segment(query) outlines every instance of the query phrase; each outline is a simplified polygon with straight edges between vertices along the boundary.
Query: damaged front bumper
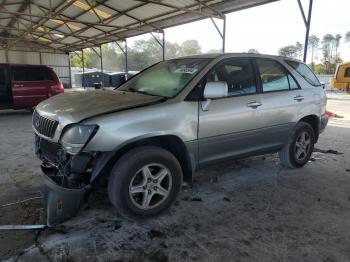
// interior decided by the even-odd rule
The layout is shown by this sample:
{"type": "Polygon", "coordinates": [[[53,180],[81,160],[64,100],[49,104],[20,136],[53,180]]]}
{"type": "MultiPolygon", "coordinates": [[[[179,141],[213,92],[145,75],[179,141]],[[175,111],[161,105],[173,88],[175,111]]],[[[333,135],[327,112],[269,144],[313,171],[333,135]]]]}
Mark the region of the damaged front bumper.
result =
{"type": "Polygon", "coordinates": [[[54,178],[54,172],[49,168],[42,166],[43,176],[44,181],[46,186],[45,196],[47,209],[47,226],[51,227],[61,223],[76,215],[80,208],[87,198],[91,187],[87,185],[81,188],[68,188],[58,185],[54,178]]]}
{"type": "Polygon", "coordinates": [[[112,155],[111,153],[81,153],[77,155],[69,155],[59,144],[50,142],[37,136],[35,138],[35,153],[43,161],[41,168],[43,172],[43,176],[46,186],[46,193],[45,195],[47,207],[47,226],[53,226],[59,224],[74,216],[79,210],[81,206],[87,198],[91,188],[92,183],[103,170],[105,166],[110,159],[112,155]]]}

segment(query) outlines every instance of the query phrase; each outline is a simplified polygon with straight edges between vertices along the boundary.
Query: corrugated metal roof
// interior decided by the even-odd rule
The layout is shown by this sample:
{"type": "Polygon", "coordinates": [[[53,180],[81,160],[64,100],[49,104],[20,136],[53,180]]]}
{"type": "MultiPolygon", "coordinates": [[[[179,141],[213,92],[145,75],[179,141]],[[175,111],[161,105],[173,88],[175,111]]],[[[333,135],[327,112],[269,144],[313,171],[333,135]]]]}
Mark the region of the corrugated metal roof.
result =
{"type": "Polygon", "coordinates": [[[52,0],[48,1],[34,0],[29,1],[7,0],[0,3],[0,49],[18,49],[51,51],[62,52],[78,50],[89,47],[97,46],[103,43],[119,40],[123,40],[130,37],[150,32],[160,32],[166,28],[210,17],[222,18],[224,14],[235,11],[273,2],[279,0],[136,0],[125,0],[121,1],[109,0],[52,0]]]}

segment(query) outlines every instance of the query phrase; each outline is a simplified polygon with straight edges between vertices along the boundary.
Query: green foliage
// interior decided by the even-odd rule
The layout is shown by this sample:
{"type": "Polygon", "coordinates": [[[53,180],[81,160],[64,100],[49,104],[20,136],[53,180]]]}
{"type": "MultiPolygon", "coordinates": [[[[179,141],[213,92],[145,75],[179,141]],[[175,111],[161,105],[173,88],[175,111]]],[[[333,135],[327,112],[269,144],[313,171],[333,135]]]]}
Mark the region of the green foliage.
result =
{"type": "Polygon", "coordinates": [[[296,42],[295,48],[296,50],[296,54],[299,60],[300,59],[301,59],[303,55],[304,47],[304,45],[299,42],[296,42]]]}
{"type": "Polygon", "coordinates": [[[309,66],[312,68],[313,67],[314,72],[317,74],[326,74],[326,66],[323,64],[317,64],[313,66],[309,66]]]}
{"type": "Polygon", "coordinates": [[[180,45],[176,43],[172,43],[167,41],[165,43],[165,58],[168,59],[172,59],[178,57],[181,49],[180,45]]]}
{"type": "Polygon", "coordinates": [[[258,54],[259,54],[259,51],[256,49],[252,48],[248,50],[247,53],[258,54]]]}
{"type": "Polygon", "coordinates": [[[345,36],[345,41],[350,43],[350,31],[348,31],[345,36]]]}
{"type": "MultiPolygon", "coordinates": [[[[336,71],[337,64],[343,62],[338,51],[341,43],[342,35],[340,34],[332,35],[334,34],[325,34],[322,38],[321,44],[321,48],[319,48],[320,42],[320,38],[315,35],[310,35],[308,43],[308,51],[311,52],[311,62],[309,66],[313,69],[315,73],[320,74],[332,74],[336,71]],[[322,56],[321,63],[315,65],[314,59],[319,51],[322,51],[322,56]]],[[[301,59],[303,52],[303,45],[297,41],[295,45],[290,45],[283,47],[279,48],[279,55],[301,59]]],[[[345,36],[345,41],[350,43],[350,30],[345,36]]]]}
{"type": "MultiPolygon", "coordinates": [[[[158,42],[151,38],[147,40],[138,40],[130,47],[128,47],[128,70],[135,71],[139,71],[162,60],[162,49],[158,42]]],[[[123,71],[125,67],[125,57],[118,47],[115,43],[110,43],[102,46],[103,68],[109,71],[123,71]]],[[[165,58],[170,59],[182,56],[197,54],[201,54],[201,47],[197,40],[187,40],[180,46],[179,44],[166,41],[165,46],[165,58]]],[[[100,68],[99,48],[95,48],[95,53],[92,48],[84,50],[84,63],[86,68],[100,68]]],[[[71,59],[71,67],[82,67],[82,62],[80,57],[76,54],[72,52],[71,59]]]]}
{"type": "Polygon", "coordinates": [[[335,37],[331,34],[327,34],[323,36],[322,41],[322,52],[324,61],[330,61],[331,57],[332,59],[332,54],[333,44],[335,40],[335,37]]]}
{"type": "Polygon", "coordinates": [[[296,44],[294,45],[288,45],[284,47],[281,47],[278,52],[279,55],[282,56],[288,57],[301,59],[301,58],[303,54],[303,44],[299,43],[301,42],[296,42],[296,44]]]}
{"type": "Polygon", "coordinates": [[[319,45],[320,39],[315,35],[310,35],[308,42],[309,46],[310,47],[317,48],[319,45]]]}
{"type": "MultiPolygon", "coordinates": [[[[82,68],[83,67],[82,63],[81,54],[79,51],[79,55],[76,53],[72,53],[70,57],[71,68],[72,67],[78,67],[82,68]]],[[[89,56],[84,56],[84,64],[86,68],[87,68],[91,66],[91,61],[89,56]]]]}
{"type": "Polygon", "coordinates": [[[222,49],[211,49],[209,50],[205,53],[213,54],[218,53],[222,53],[222,49]]]}
{"type": "Polygon", "coordinates": [[[323,36],[322,41],[322,51],[324,70],[326,74],[332,74],[335,72],[337,64],[341,62],[342,60],[339,55],[338,50],[342,36],[340,34],[336,34],[335,36],[331,34],[327,34],[323,36]]]}
{"type": "Polygon", "coordinates": [[[281,56],[290,57],[295,58],[297,55],[298,50],[296,46],[294,45],[287,45],[289,46],[282,47],[278,50],[278,54],[281,56]]]}
{"type": "Polygon", "coordinates": [[[187,40],[182,43],[180,53],[179,51],[179,56],[186,56],[190,55],[201,54],[201,47],[198,42],[197,40],[187,40]]]}
{"type": "Polygon", "coordinates": [[[308,43],[308,47],[311,52],[311,65],[312,65],[311,67],[314,71],[314,57],[315,53],[318,49],[320,40],[316,35],[311,35],[309,38],[308,43]]]}

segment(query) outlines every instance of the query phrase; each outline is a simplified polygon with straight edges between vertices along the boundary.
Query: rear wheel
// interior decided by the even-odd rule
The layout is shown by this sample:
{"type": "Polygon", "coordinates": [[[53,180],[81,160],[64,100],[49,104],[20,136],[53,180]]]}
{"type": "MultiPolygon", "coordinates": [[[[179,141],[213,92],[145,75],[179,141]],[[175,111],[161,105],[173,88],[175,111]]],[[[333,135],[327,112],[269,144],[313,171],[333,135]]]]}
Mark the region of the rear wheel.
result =
{"type": "Polygon", "coordinates": [[[314,148],[315,136],[313,128],[307,123],[303,122],[299,122],[296,126],[293,134],[286,145],[284,147],[279,153],[280,160],[283,165],[290,168],[299,168],[305,165],[309,160],[314,148]]]}
{"type": "Polygon", "coordinates": [[[110,200],[119,213],[125,217],[131,219],[139,219],[148,218],[159,214],[170,206],[174,201],[180,190],[182,183],[182,172],[181,167],[177,159],[168,151],[158,147],[152,146],[146,146],[133,149],[120,158],[113,168],[108,183],[108,191],[110,200]]]}

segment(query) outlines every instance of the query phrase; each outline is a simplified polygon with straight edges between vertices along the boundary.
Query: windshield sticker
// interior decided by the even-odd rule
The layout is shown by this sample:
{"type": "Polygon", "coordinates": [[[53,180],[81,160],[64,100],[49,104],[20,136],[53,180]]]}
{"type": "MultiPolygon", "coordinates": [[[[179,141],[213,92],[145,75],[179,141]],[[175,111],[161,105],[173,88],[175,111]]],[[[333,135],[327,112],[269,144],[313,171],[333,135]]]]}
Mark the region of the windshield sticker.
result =
{"type": "Polygon", "coordinates": [[[181,67],[179,68],[174,71],[175,73],[188,74],[193,74],[197,72],[198,70],[198,68],[185,67],[181,67]]]}

